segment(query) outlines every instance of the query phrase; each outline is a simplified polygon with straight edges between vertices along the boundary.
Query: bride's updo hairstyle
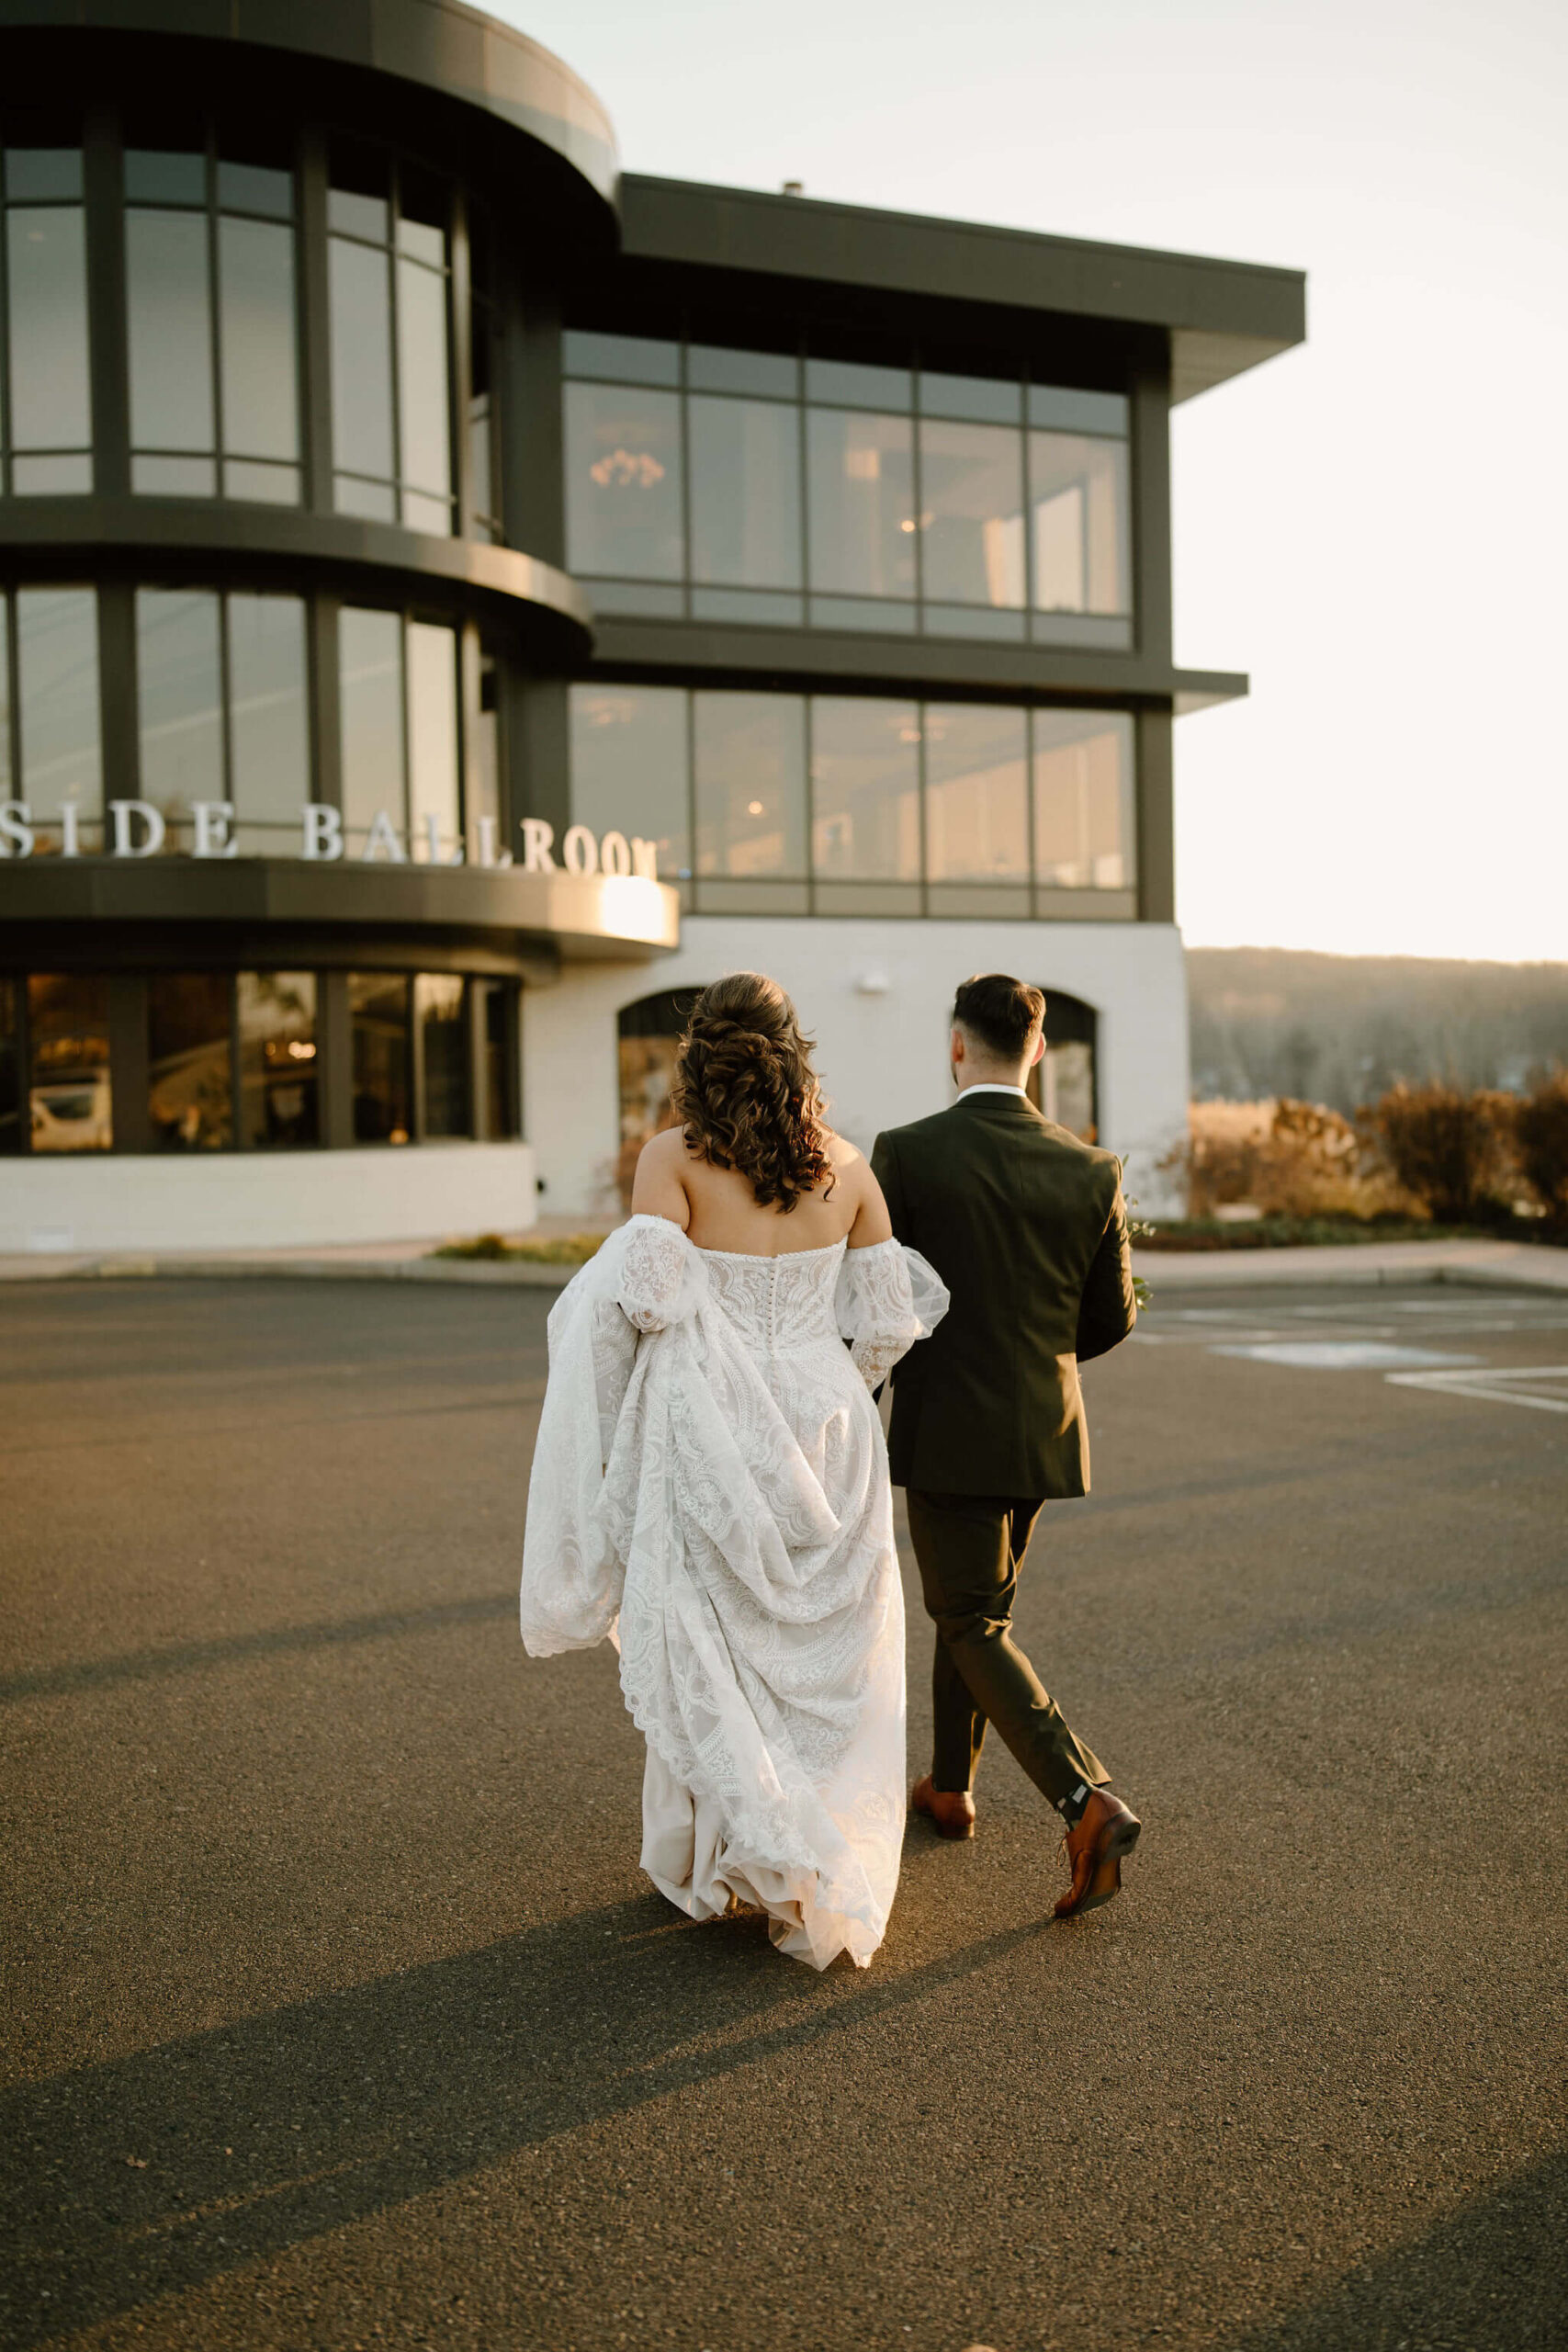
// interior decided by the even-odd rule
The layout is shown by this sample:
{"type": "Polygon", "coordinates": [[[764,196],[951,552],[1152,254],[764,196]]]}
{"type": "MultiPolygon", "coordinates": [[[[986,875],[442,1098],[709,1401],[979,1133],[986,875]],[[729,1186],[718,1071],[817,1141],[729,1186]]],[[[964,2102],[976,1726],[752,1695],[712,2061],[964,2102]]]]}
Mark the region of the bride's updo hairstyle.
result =
{"type": "Polygon", "coordinates": [[[810,1061],[813,1042],[803,1036],[791,999],[763,975],[739,971],[713,983],[697,999],[680,1046],[670,1101],[691,1148],[715,1167],[737,1170],[750,1182],[757,1204],[789,1213],[799,1199],[832,1179],[820,1089],[810,1061]]]}

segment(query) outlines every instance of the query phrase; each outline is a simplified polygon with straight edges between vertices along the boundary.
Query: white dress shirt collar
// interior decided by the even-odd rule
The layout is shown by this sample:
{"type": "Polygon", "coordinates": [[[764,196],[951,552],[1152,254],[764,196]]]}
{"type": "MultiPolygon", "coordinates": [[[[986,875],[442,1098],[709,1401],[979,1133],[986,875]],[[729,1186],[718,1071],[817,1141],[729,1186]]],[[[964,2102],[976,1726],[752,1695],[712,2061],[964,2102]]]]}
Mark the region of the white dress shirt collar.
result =
{"type": "Polygon", "coordinates": [[[960,1100],[971,1095],[992,1094],[1008,1094],[1028,1101],[1026,1087],[1014,1084],[997,1082],[975,1082],[961,1091],[960,1100]]]}

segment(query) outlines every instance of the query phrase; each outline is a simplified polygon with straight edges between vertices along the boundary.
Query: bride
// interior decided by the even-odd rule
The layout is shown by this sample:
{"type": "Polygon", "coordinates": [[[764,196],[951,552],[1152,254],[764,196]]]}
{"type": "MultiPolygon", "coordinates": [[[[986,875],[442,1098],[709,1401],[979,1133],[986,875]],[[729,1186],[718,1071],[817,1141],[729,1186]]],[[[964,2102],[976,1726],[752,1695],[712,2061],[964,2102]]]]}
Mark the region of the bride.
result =
{"type": "Polygon", "coordinates": [[[842,1951],[864,1967],[881,1943],[897,1883],[904,1825],[904,1619],[885,1443],[872,1394],[895,1363],[946,1313],[948,1294],[925,1261],[895,1241],[880,1189],[863,1157],[831,1130],[793,1004],[766,977],[738,972],[703,991],[681,1044],[671,1100],[680,1125],[650,1139],[638,1159],[630,1219],[566,1287],[549,1317],[549,1376],[530,1484],[521,1593],[522,1636],[535,1657],[615,1641],[626,1702],[647,1740],[641,1866],[667,1898],[695,1918],[760,1907],[777,1948],[822,1970],[842,1951]]]}

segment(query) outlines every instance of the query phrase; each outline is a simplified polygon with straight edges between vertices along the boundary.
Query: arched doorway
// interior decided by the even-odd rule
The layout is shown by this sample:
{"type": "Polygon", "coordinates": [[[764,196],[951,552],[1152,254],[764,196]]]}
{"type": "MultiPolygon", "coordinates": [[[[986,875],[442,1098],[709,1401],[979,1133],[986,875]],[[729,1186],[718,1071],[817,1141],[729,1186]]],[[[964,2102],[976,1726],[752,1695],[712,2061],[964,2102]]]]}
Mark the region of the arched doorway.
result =
{"type": "Polygon", "coordinates": [[[1046,1004],[1045,1027],[1046,1053],[1027,1077],[1028,1096],[1047,1118],[1091,1144],[1099,1139],[1097,1012],[1091,1005],[1066,992],[1045,988],[1046,1004]]]}
{"type": "Polygon", "coordinates": [[[637,1156],[649,1137],[672,1124],[670,1093],[678,1043],[701,988],[701,984],[657,992],[623,1008],[617,1015],[620,1133],[616,1162],[616,1182],[623,1206],[628,1210],[637,1156]]]}

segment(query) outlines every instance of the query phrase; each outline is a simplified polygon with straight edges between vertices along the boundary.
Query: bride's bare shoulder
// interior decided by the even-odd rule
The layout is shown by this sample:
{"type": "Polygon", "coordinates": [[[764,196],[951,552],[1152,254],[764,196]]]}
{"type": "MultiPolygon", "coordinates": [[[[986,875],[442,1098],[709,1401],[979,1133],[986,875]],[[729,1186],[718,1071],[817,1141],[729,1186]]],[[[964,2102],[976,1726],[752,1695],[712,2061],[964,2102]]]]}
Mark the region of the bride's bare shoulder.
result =
{"type": "Polygon", "coordinates": [[[845,1173],[858,1164],[863,1164],[863,1155],[850,1140],[829,1128],[824,1133],[824,1143],[829,1160],[837,1172],[845,1173]]]}
{"type": "Polygon", "coordinates": [[[632,1213],[669,1216],[683,1227],[690,1222],[690,1206],[685,1180],[694,1163],[682,1128],[674,1127],[657,1133],[643,1145],[635,1170],[631,1204],[632,1213]]]}

